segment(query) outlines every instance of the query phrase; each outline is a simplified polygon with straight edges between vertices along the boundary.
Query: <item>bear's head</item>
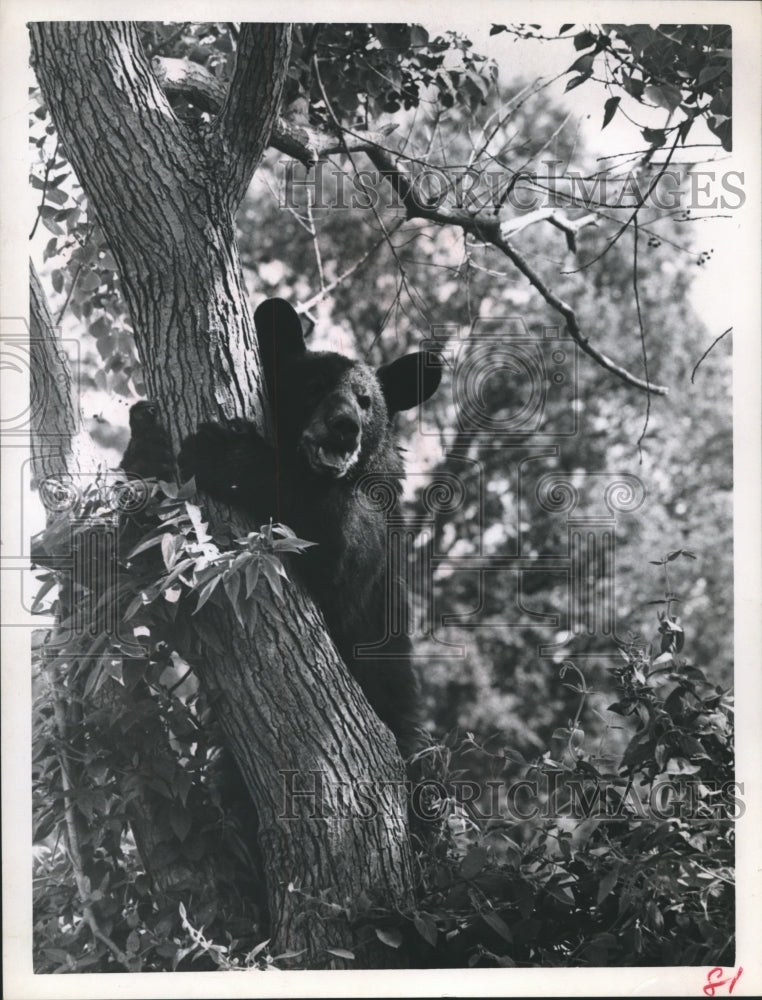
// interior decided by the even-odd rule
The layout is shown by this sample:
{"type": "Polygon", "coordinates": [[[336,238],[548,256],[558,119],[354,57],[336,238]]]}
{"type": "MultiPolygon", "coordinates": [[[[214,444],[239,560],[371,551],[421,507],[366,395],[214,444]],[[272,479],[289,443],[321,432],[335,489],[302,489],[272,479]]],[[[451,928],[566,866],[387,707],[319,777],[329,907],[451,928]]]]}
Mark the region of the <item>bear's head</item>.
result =
{"type": "Polygon", "coordinates": [[[307,351],[299,316],[286,301],[275,298],[261,302],[254,315],[263,368],[275,420],[277,448],[298,451],[314,474],[331,479],[341,479],[359,471],[387,440],[389,421],[396,412],[417,406],[433,394],[441,380],[441,360],[430,352],[409,354],[375,370],[338,353],[307,351]]]}

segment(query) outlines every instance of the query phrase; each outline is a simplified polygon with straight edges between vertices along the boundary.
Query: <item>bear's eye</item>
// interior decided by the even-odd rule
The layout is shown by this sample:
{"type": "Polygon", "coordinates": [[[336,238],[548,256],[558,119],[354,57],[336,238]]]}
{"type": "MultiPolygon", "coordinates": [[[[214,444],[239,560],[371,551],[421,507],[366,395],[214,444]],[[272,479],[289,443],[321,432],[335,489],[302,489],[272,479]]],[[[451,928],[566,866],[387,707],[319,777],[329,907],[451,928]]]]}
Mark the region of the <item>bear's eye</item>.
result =
{"type": "Polygon", "coordinates": [[[371,397],[366,394],[358,393],[356,397],[359,405],[362,409],[366,410],[370,408],[371,404],[371,397]]]}

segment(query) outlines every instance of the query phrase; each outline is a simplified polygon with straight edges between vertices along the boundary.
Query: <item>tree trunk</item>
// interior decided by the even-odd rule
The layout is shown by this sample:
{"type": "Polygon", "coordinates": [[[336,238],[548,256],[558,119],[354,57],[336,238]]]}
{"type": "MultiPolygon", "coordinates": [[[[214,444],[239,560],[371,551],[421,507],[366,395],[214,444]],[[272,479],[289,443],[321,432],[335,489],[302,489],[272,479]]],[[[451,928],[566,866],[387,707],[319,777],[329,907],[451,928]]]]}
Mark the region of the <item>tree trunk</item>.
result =
{"type": "Polygon", "coordinates": [[[49,477],[66,476],[76,422],[70,368],[53,323],[36,269],[30,261],[30,350],[31,372],[30,400],[31,404],[31,453],[34,484],[36,488],[49,477]]]}
{"type": "MultiPolygon", "coordinates": [[[[244,416],[264,421],[265,405],[253,327],[245,296],[234,232],[234,213],[266,146],[287,69],[290,29],[283,25],[244,25],[227,100],[215,122],[192,131],[176,119],[142,52],[133,26],[124,23],[56,22],[31,25],[34,67],[60,138],[117,261],[149,392],[157,401],[176,444],[202,420],[244,416]]],[[[357,942],[341,910],[362,892],[392,905],[410,904],[412,879],[404,796],[386,794],[376,814],[365,819],[341,800],[361,780],[379,789],[403,780],[402,764],[390,733],[380,724],[336,653],[319,614],[296,585],[288,585],[282,603],[263,593],[255,620],[242,629],[231,610],[207,606],[187,624],[203,640],[203,663],[195,665],[204,684],[219,692],[220,723],[256,806],[272,922],[272,949],[302,952],[298,965],[318,968],[332,962],[327,947],[355,948],[357,942]],[[288,794],[316,788],[318,801],[288,794]]],[[[398,955],[372,937],[357,955],[358,966],[393,965],[398,955]]],[[[253,526],[226,511],[226,520],[242,535],[253,526]]]]}

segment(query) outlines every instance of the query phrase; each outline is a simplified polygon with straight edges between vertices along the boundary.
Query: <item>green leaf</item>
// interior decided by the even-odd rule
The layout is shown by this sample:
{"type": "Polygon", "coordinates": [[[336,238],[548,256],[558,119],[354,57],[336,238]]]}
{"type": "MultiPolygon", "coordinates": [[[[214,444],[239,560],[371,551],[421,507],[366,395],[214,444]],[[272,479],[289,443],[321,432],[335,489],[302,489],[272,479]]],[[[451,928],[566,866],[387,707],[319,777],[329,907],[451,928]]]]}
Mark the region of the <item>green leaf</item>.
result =
{"type": "Polygon", "coordinates": [[[432,947],[436,946],[438,931],[435,920],[427,913],[423,912],[419,912],[414,915],[414,925],[420,936],[424,938],[432,947]]]}
{"type": "Polygon", "coordinates": [[[302,949],[300,950],[288,950],[277,955],[273,957],[273,961],[276,961],[289,959],[293,959],[297,958],[305,953],[306,949],[302,949]]]}
{"type": "Polygon", "coordinates": [[[270,585],[274,593],[279,599],[283,599],[283,590],[280,573],[280,562],[272,557],[263,553],[260,562],[262,572],[270,585]]]}
{"type": "Polygon", "coordinates": [[[728,64],[725,62],[718,64],[716,63],[705,66],[700,72],[698,78],[698,84],[703,85],[715,79],[728,69],[728,64]]]}
{"type": "Polygon", "coordinates": [[[569,80],[565,88],[565,93],[575,88],[585,82],[590,78],[590,74],[579,76],[573,78],[569,80]]]}
{"type": "Polygon", "coordinates": [[[190,815],[183,807],[174,806],[170,812],[170,824],[174,833],[181,842],[185,840],[192,826],[192,820],[190,815]]]}
{"type": "Polygon", "coordinates": [[[586,77],[590,76],[592,72],[594,60],[594,56],[591,54],[582,54],[565,72],[577,72],[586,77]]]}
{"type": "Polygon", "coordinates": [[[176,552],[177,540],[177,536],[170,533],[165,533],[161,538],[161,552],[164,563],[167,570],[171,570],[176,552]]]}
{"type": "Polygon", "coordinates": [[[259,577],[260,568],[259,559],[253,558],[247,563],[245,572],[246,590],[246,597],[249,599],[256,588],[259,577]]]}
{"type": "Polygon", "coordinates": [[[480,915],[486,924],[502,938],[510,944],[513,940],[513,936],[511,930],[502,918],[494,911],[486,910],[488,911],[481,911],[480,915]]]}
{"type": "Polygon", "coordinates": [[[596,43],[597,36],[589,31],[585,30],[574,36],[574,48],[579,51],[587,48],[596,43]]]}
{"type": "Polygon", "coordinates": [[[605,898],[612,892],[617,883],[619,875],[619,868],[614,868],[603,876],[599,884],[597,894],[597,905],[600,905],[605,898]]]}
{"type": "Polygon", "coordinates": [[[109,675],[105,668],[102,660],[99,660],[92,668],[90,672],[84,689],[83,696],[85,700],[98,691],[103,683],[109,675]]]}
{"type": "Polygon", "coordinates": [[[134,597],[132,601],[129,603],[122,616],[123,620],[126,621],[130,620],[144,605],[143,594],[141,593],[134,597]]]}
{"type": "Polygon", "coordinates": [[[488,853],[485,848],[477,846],[470,850],[463,860],[460,871],[463,878],[470,879],[476,876],[484,867],[488,858],[488,853]]]}
{"type": "Polygon", "coordinates": [[[401,946],[403,939],[401,931],[395,927],[390,928],[375,928],[376,935],[381,942],[391,948],[397,949],[401,946]]]}
{"type": "Polygon", "coordinates": [[[506,25],[502,24],[492,24],[490,30],[490,36],[502,33],[508,30],[506,25]]]}
{"type": "Polygon", "coordinates": [[[559,884],[558,881],[551,880],[546,887],[547,892],[554,898],[565,905],[575,905],[575,898],[568,885],[559,884]]]}
{"type": "Polygon", "coordinates": [[[203,586],[199,592],[198,602],[193,614],[196,614],[210,598],[221,578],[219,575],[216,575],[203,586]]]}
{"type": "Polygon", "coordinates": [[[122,675],[125,686],[129,691],[135,687],[138,682],[144,678],[146,671],[147,661],[144,659],[125,659],[122,665],[122,675]]]}
{"type": "Polygon", "coordinates": [[[32,614],[37,613],[41,607],[43,598],[58,584],[58,578],[53,572],[45,576],[37,593],[34,598],[32,606],[30,610],[32,614]]]}
{"type": "Polygon", "coordinates": [[[166,590],[184,571],[195,565],[195,559],[189,557],[176,564],[172,570],[161,582],[160,587],[160,591],[166,590]]]}
{"type": "Polygon", "coordinates": [[[563,34],[569,30],[574,26],[573,23],[571,24],[566,24],[562,25],[559,31],[559,34],[563,34]]]}
{"type": "Polygon", "coordinates": [[[355,957],[354,953],[348,950],[340,948],[327,948],[326,950],[328,953],[340,958],[348,960],[354,960],[355,957]]]}
{"type": "Polygon", "coordinates": [[[46,191],[45,198],[46,202],[51,202],[55,204],[62,205],[67,201],[68,197],[65,191],[60,190],[56,188],[51,188],[49,184],[46,191]]]}
{"type": "Polygon", "coordinates": [[[680,89],[673,85],[666,83],[661,83],[659,86],[653,85],[646,86],[643,96],[657,106],[666,108],[670,111],[674,111],[680,106],[682,99],[682,94],[680,89]]]}
{"type": "Polygon", "coordinates": [[[134,548],[130,552],[126,558],[130,560],[137,555],[151,547],[162,542],[164,536],[163,532],[141,542],[134,548]]]}
{"type": "Polygon", "coordinates": [[[418,24],[413,24],[411,27],[410,43],[411,47],[422,47],[427,45],[429,41],[429,35],[425,28],[418,24]]]}
{"type": "Polygon", "coordinates": [[[241,574],[234,572],[224,577],[223,583],[227,595],[234,608],[236,606],[241,584],[241,574]]]}
{"type": "Polygon", "coordinates": [[[602,129],[606,128],[613,118],[619,105],[621,100],[621,96],[613,96],[606,100],[604,107],[604,115],[602,129]]]}
{"type": "Polygon", "coordinates": [[[666,144],[666,134],[664,130],[658,129],[644,128],[641,133],[646,141],[655,147],[660,148],[666,144]]]}

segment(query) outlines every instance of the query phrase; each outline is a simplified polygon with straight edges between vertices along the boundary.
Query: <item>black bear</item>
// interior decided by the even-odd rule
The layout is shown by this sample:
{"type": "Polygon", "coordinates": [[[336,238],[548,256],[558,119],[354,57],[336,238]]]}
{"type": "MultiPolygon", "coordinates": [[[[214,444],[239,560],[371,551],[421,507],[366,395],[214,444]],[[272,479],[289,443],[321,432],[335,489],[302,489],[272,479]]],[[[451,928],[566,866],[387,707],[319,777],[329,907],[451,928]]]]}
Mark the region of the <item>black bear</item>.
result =
{"type": "Polygon", "coordinates": [[[195,477],[198,489],[249,512],[261,522],[271,518],[289,526],[299,537],[318,543],[298,559],[298,570],[323,613],[336,647],[376,712],[393,732],[404,757],[415,749],[418,737],[417,679],[409,656],[412,644],[404,631],[395,628],[381,655],[369,658],[356,648],[382,641],[387,634],[390,616],[399,617],[405,601],[404,585],[387,566],[386,521],[390,511],[372,503],[368,477],[380,476],[397,505],[404,469],[390,421],[396,412],[417,406],[432,395],[441,380],[441,364],[436,354],[410,353],[376,370],[336,353],[307,350],[298,313],[284,300],[270,298],[257,307],[255,321],[264,374],[273,410],[274,445],[267,444],[252,424],[240,421],[226,427],[208,422],[183,442],[179,460],[182,478],[195,477]]]}

